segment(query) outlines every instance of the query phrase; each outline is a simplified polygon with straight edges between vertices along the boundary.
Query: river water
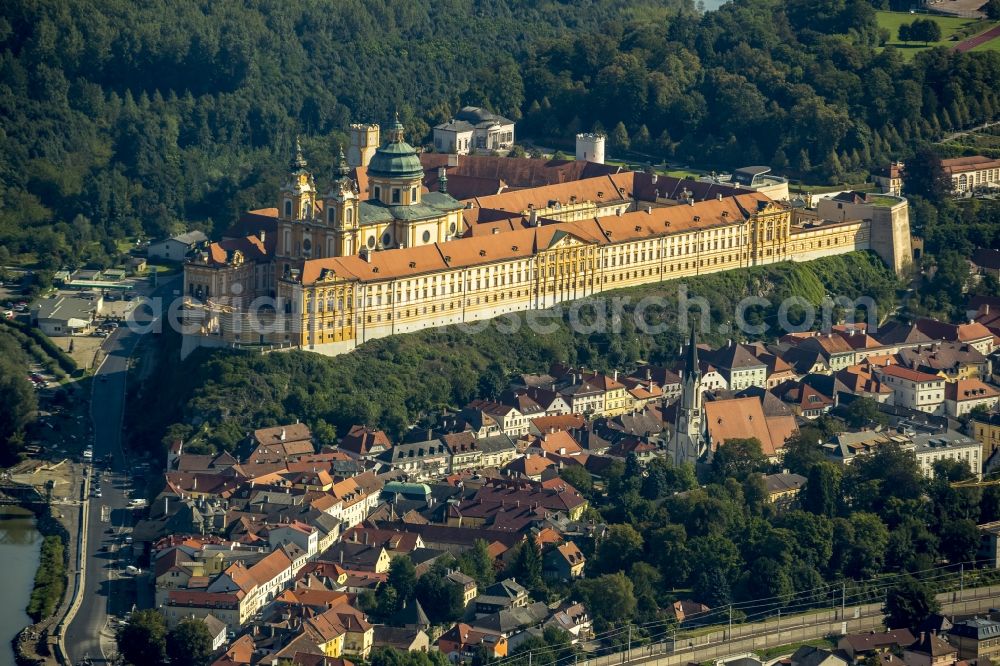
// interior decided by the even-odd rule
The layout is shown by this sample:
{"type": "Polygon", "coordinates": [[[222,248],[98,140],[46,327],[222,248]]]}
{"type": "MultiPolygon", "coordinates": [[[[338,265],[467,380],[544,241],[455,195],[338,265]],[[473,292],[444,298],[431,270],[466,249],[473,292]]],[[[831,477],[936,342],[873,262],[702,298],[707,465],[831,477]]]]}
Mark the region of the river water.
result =
{"type": "Polygon", "coordinates": [[[25,612],[33,586],[33,580],[38,565],[42,536],[37,530],[34,516],[30,511],[17,507],[0,507],[0,561],[3,582],[0,587],[0,666],[14,665],[14,656],[11,641],[20,630],[32,622],[25,612]]]}

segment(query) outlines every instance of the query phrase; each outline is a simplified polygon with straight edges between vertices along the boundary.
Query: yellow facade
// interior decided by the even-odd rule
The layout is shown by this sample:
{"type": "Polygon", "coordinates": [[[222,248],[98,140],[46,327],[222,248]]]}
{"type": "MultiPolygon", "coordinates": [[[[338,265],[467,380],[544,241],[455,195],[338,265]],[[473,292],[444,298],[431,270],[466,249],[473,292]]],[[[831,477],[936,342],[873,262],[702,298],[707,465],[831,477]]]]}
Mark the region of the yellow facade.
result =
{"type": "Polygon", "coordinates": [[[622,414],[631,412],[633,409],[634,401],[624,386],[619,388],[613,388],[605,392],[604,397],[605,402],[603,412],[603,416],[616,416],[622,414]]]}
{"type": "MultiPolygon", "coordinates": [[[[273,274],[280,311],[275,313],[275,326],[262,335],[253,333],[239,302],[228,311],[216,307],[199,334],[230,343],[296,347],[331,354],[343,353],[370,339],[444,325],[478,321],[510,313],[540,309],[616,289],[789,260],[804,260],[870,248],[870,223],[863,221],[791,225],[791,209],[755,193],[725,199],[706,201],[564,223],[550,223],[523,230],[435,243],[421,255],[419,246],[373,253],[367,259],[351,256],[332,261],[284,260],[279,249],[273,274]]],[[[633,407],[626,389],[602,398],[605,414],[625,413],[633,407]]],[[[206,280],[203,274],[220,270],[192,263],[185,272],[185,280],[206,280]]],[[[235,281],[238,266],[224,268],[235,281]]],[[[224,294],[224,284],[214,284],[213,293],[224,294]]],[[[434,224],[452,224],[443,218],[434,224]]]]}
{"type": "Polygon", "coordinates": [[[318,646],[322,651],[325,656],[336,658],[343,656],[344,652],[345,634],[341,634],[326,642],[318,646]]]}
{"type": "Polygon", "coordinates": [[[972,422],[974,438],[982,444],[983,451],[982,458],[984,461],[989,459],[1000,445],[1000,422],[995,422],[991,419],[987,421],[982,421],[978,419],[973,419],[972,422]]]}

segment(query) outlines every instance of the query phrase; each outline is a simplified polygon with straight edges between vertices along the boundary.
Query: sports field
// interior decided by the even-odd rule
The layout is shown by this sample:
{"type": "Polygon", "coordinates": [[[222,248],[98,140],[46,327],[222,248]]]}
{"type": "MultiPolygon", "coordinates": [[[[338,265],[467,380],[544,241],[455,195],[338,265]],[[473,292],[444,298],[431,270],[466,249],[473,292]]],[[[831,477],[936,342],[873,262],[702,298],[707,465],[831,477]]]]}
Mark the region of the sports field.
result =
{"type": "MultiPolygon", "coordinates": [[[[986,31],[997,25],[996,21],[943,16],[931,14],[913,14],[905,12],[876,11],[878,26],[888,30],[890,37],[887,44],[897,48],[907,60],[921,51],[940,46],[953,47],[963,40],[986,31]],[[900,42],[898,38],[899,25],[912,23],[915,19],[932,19],[941,27],[942,37],[940,41],[927,43],[919,42],[900,42]]],[[[975,50],[986,50],[986,48],[1000,49],[996,39],[978,46],[975,50]]]]}

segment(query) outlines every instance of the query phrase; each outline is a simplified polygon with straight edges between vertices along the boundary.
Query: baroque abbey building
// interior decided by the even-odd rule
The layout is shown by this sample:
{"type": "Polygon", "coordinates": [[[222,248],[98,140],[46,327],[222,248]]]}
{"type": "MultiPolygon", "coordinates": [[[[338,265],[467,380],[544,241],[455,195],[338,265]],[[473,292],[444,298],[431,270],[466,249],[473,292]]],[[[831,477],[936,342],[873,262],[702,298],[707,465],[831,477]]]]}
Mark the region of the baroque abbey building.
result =
{"type": "Polygon", "coordinates": [[[249,212],[220,242],[212,243],[187,262],[184,269],[185,355],[198,345],[308,350],[330,355],[346,352],[373,338],[495,317],[501,314],[542,308],[619,288],[789,260],[800,261],[871,248],[898,272],[908,260],[910,238],[905,199],[881,196],[866,209],[864,196],[830,220],[748,189],[633,172],[597,164],[486,157],[421,155],[407,143],[398,118],[389,128],[387,142],[372,151],[368,146],[379,137],[377,125],[352,126],[352,167],[341,153],[334,175],[325,183],[316,181],[298,147],[275,208],[249,212]],[[460,201],[448,193],[449,177],[466,192],[460,201]]]}

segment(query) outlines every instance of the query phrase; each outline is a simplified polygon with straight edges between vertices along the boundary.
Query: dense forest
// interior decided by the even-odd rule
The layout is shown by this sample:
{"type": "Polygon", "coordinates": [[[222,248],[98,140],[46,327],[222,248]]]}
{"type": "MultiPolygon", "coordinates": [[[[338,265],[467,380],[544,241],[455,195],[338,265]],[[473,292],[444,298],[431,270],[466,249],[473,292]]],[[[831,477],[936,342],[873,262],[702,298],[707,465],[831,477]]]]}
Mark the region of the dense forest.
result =
{"type": "MultiPolygon", "coordinates": [[[[553,318],[540,320],[553,330],[538,334],[525,324],[524,314],[504,315],[482,330],[471,332],[452,326],[370,341],[352,353],[331,358],[305,352],[259,355],[200,350],[179,364],[176,334],[164,332],[156,376],[131,383],[129,432],[135,447],[151,447],[179,436],[194,443],[187,450],[231,449],[253,428],[286,423],[297,418],[310,425],[319,444],[332,443],[353,424],[364,423],[384,428],[395,437],[431,412],[446,407],[459,408],[475,397],[496,397],[513,373],[546,371],[552,362],[563,362],[604,370],[633,368],[639,361],[672,362],[686,334],[677,322],[680,280],[621,290],[592,300],[579,311],[583,324],[594,324],[598,312],[605,312],[607,325],[592,333],[574,332],[569,323],[571,310],[564,307],[553,318]],[[636,324],[636,305],[646,296],[662,298],[662,304],[646,309],[640,322],[666,324],[661,332],[643,333],[636,324]],[[617,302],[621,318],[612,317],[617,302]]],[[[816,306],[829,294],[851,298],[870,297],[884,314],[894,303],[897,279],[873,253],[853,253],[805,263],[786,263],[684,279],[688,299],[705,298],[711,311],[712,329],[702,339],[717,345],[735,334],[722,331],[732,325],[737,303],[746,296],[765,297],[771,305],[747,310],[747,322],[775,328],[777,311],[784,299],[794,295],[816,306]]],[[[801,320],[793,307],[788,318],[797,325],[801,320]]],[[[833,312],[835,320],[845,313],[833,312]]]]}
{"type": "Polygon", "coordinates": [[[17,452],[24,444],[26,427],[33,421],[38,404],[34,389],[28,379],[30,360],[29,349],[42,354],[41,349],[35,349],[24,336],[7,326],[0,326],[0,466],[10,465],[17,460],[17,452]]]}
{"type": "Polygon", "coordinates": [[[46,271],[83,261],[99,267],[115,261],[121,238],[161,236],[182,227],[222,228],[246,208],[271,204],[295,133],[300,133],[318,174],[324,173],[349,121],[382,120],[398,108],[414,142],[427,141],[430,125],[447,119],[462,104],[483,104],[520,121],[518,133],[547,145],[564,146],[579,129],[606,128],[616,151],[632,150],[649,156],[721,168],[760,162],[810,182],[850,180],[893,157],[908,157],[920,141],[993,117],[1000,108],[1000,54],[929,50],[906,62],[877,27],[872,0],[739,0],[700,15],[691,0],[590,0],[582,2],[492,0],[301,2],[122,2],[14,0],[3,4],[0,20],[0,266],[13,256],[46,271]]]}
{"type": "Polygon", "coordinates": [[[593,34],[616,22],[664,21],[669,13],[693,12],[690,0],[587,0],[572,3],[493,0],[391,1],[223,2],[13,1],[0,8],[0,266],[21,253],[49,271],[77,260],[99,265],[113,261],[117,240],[129,236],[160,237],[185,225],[206,228],[229,225],[243,208],[270,204],[296,133],[300,134],[317,172],[326,173],[350,121],[382,121],[397,108],[416,143],[429,133],[429,123],[447,116],[462,104],[503,100],[500,110],[519,118],[524,96],[518,61],[532,44],[569,33],[593,34]]]}

